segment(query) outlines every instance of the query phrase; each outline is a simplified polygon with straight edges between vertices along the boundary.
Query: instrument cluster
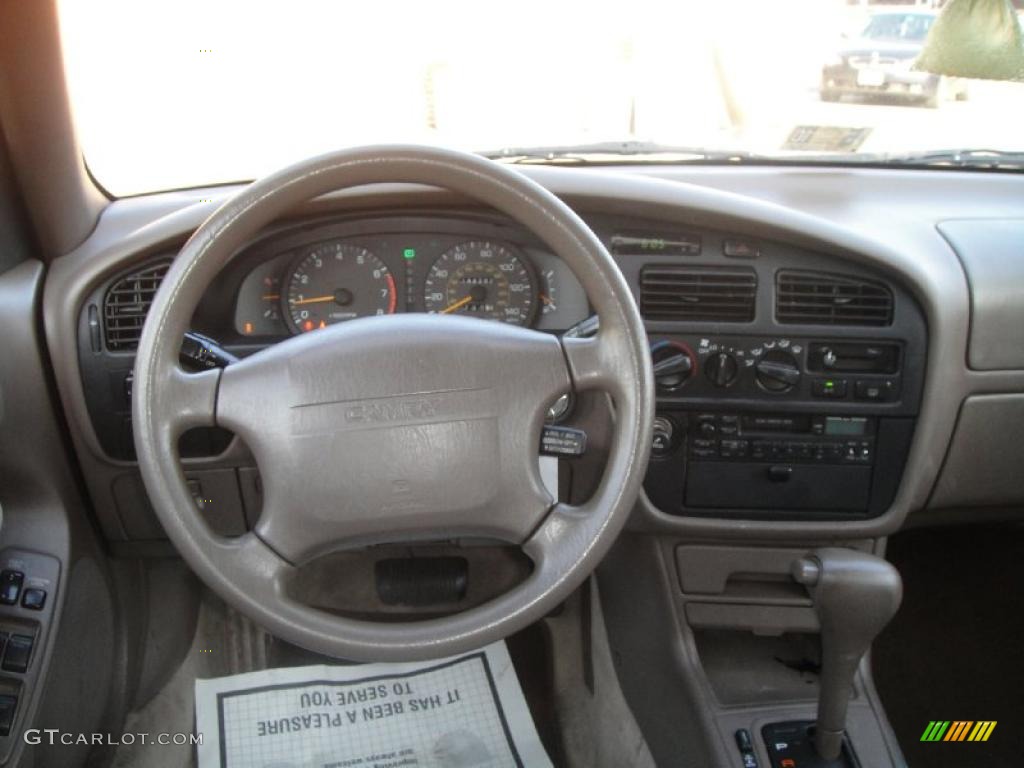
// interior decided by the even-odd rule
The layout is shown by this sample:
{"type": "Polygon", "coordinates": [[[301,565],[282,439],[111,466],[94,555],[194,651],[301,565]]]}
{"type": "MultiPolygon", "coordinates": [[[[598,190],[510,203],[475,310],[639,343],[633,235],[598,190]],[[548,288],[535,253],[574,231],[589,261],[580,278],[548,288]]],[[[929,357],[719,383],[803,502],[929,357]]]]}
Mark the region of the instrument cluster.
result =
{"type": "Polygon", "coordinates": [[[410,312],[464,315],[545,330],[564,331],[589,315],[585,292],[568,267],[557,257],[537,245],[465,227],[461,232],[399,231],[353,234],[310,231],[277,239],[256,246],[259,264],[241,282],[235,309],[235,331],[246,337],[278,337],[309,332],[356,318],[410,312]]]}

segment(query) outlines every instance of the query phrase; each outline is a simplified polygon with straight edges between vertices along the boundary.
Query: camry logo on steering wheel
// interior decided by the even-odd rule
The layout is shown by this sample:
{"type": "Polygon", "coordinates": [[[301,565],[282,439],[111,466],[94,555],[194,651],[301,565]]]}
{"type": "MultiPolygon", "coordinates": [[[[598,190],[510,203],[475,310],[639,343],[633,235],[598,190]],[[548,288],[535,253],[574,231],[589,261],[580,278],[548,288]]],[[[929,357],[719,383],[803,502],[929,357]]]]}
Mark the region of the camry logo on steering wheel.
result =
{"type": "Polygon", "coordinates": [[[355,405],[348,408],[345,412],[345,420],[350,423],[379,423],[432,418],[437,415],[440,400],[423,398],[393,402],[384,402],[355,405]]]}

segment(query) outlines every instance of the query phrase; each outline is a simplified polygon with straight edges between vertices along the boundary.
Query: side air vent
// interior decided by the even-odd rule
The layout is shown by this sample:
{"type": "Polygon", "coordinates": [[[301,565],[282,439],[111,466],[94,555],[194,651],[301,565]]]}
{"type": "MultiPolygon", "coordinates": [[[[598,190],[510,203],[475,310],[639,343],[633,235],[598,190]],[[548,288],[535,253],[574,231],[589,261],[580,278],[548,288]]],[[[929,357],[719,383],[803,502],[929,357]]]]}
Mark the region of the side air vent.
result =
{"type": "Polygon", "coordinates": [[[757,287],[757,276],[753,270],[707,268],[665,265],[661,266],[651,265],[642,268],[640,279],[641,312],[646,320],[679,320],[721,322],[749,322],[754,319],[757,287]]]}
{"type": "Polygon", "coordinates": [[[776,286],[776,315],[778,322],[788,324],[815,324],[861,326],[887,326],[893,322],[893,296],[891,291],[882,284],[865,280],[806,271],[782,270],[777,273],[776,286]]]}
{"type": "Polygon", "coordinates": [[[169,263],[163,263],[130,274],[116,281],[108,290],[104,299],[103,311],[106,347],[113,351],[131,351],[137,348],[143,325],[154,296],[169,268],[169,263]]]}

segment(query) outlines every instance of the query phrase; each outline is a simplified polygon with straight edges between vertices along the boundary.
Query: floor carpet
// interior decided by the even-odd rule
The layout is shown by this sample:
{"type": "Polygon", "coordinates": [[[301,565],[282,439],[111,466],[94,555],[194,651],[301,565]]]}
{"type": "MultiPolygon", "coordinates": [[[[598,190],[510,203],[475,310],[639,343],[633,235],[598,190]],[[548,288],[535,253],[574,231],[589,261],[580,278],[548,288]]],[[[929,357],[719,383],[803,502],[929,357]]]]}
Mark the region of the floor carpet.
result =
{"type": "Polygon", "coordinates": [[[1024,763],[1024,526],[973,526],[908,531],[892,538],[887,555],[903,575],[905,592],[902,608],[876,642],[872,655],[876,684],[910,768],[1020,768],[1024,763]],[[925,729],[932,720],[965,721],[994,720],[998,722],[987,743],[921,742],[925,729]]]}

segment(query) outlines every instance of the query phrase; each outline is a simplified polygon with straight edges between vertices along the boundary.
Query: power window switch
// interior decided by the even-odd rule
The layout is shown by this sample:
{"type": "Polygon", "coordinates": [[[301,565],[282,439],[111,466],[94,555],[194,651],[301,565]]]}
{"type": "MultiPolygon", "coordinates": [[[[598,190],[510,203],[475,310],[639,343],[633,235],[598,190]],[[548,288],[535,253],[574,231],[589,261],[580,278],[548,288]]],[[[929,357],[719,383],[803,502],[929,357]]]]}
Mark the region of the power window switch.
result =
{"type": "Polygon", "coordinates": [[[9,735],[13,727],[18,701],[17,697],[12,695],[0,695],[0,737],[4,737],[9,735]]]}
{"type": "Polygon", "coordinates": [[[3,570],[0,574],[0,604],[13,605],[17,604],[21,591],[24,578],[24,574],[18,571],[12,570],[3,570]]]}
{"type": "Polygon", "coordinates": [[[22,673],[27,671],[35,639],[31,636],[14,634],[10,636],[3,656],[2,669],[9,672],[22,673]]]}
{"type": "Polygon", "coordinates": [[[759,764],[754,749],[752,738],[748,729],[740,729],[735,732],[735,737],[738,748],[741,754],[743,768],[759,768],[759,764]]]}
{"type": "Polygon", "coordinates": [[[45,590],[34,588],[29,588],[24,590],[21,601],[22,607],[32,610],[42,610],[45,605],[47,594],[45,590]]]}

